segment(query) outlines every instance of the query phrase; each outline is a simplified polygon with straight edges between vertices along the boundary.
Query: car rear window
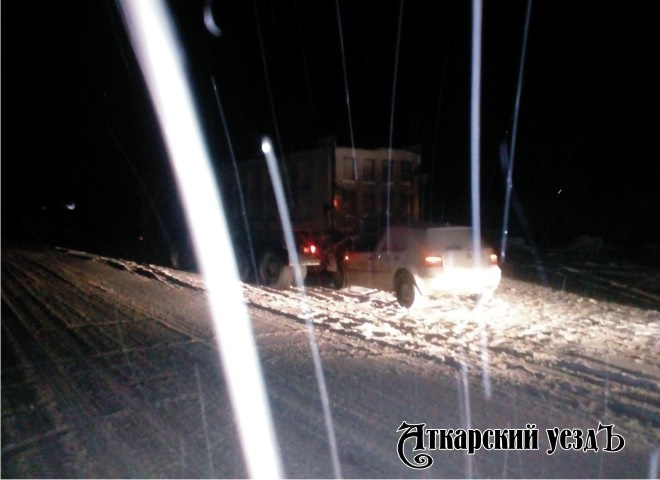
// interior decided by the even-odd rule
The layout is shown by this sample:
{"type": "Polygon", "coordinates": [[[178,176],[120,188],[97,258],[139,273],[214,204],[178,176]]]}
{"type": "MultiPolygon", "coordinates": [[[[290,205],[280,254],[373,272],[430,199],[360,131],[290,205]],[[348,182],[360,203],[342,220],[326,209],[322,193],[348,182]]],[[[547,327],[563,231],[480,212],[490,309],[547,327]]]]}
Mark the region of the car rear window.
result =
{"type": "Polygon", "coordinates": [[[447,228],[436,228],[428,229],[426,235],[426,241],[429,248],[438,249],[446,250],[472,248],[472,229],[469,227],[449,227],[447,228]]]}

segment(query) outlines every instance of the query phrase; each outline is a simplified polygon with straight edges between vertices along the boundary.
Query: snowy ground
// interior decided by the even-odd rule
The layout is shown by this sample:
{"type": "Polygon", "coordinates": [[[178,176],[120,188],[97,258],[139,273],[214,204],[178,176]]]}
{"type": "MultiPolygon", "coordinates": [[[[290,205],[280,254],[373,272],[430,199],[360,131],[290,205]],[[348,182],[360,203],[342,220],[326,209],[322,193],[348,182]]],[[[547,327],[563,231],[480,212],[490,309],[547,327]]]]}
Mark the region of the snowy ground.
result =
{"type": "Polygon", "coordinates": [[[505,267],[510,276],[531,281],[563,291],[569,291],[593,298],[656,310],[660,309],[660,249],[649,245],[632,250],[605,245],[599,238],[580,237],[570,245],[564,248],[534,250],[523,245],[509,252],[509,261],[505,267]]]}
{"type": "MultiPolygon", "coordinates": [[[[328,477],[332,473],[304,322],[306,316],[314,321],[327,379],[345,477],[647,477],[656,473],[660,440],[660,313],[657,308],[641,308],[589,298],[505,277],[495,296],[481,305],[459,298],[424,301],[411,310],[401,309],[389,293],[355,287],[340,291],[316,287],[283,291],[249,285],[244,287],[265,372],[286,471],[292,477],[328,477]],[[437,462],[428,470],[410,470],[396,458],[397,429],[402,421],[428,423],[431,428],[464,428],[468,417],[474,428],[522,428],[534,422],[542,432],[540,451],[479,452],[470,458],[463,452],[430,452],[437,462]],[[597,428],[598,422],[615,424],[627,446],[619,453],[563,452],[546,455],[545,428],[597,428]],[[484,377],[492,385],[492,399],[485,398],[484,377]],[[467,365],[468,390],[460,381],[467,365]]],[[[2,476],[139,477],[221,477],[245,475],[208,318],[203,283],[199,275],[78,252],[4,249],[2,261],[2,476]]]]}
{"type": "Polygon", "coordinates": [[[575,295],[505,278],[494,297],[481,305],[460,297],[423,302],[411,311],[400,307],[392,295],[384,292],[357,287],[338,292],[321,289],[308,289],[306,298],[297,290],[282,291],[246,286],[246,295],[251,305],[303,319],[301,304],[306,303],[315,325],[392,346],[416,356],[456,363],[464,359],[474,371],[481,371],[486,366],[492,376],[520,384],[532,382],[548,394],[598,415],[620,413],[643,423],[650,421],[660,428],[659,361],[660,313],[585,298],[575,295]],[[482,357],[482,330],[488,346],[488,361],[484,364],[482,357]],[[588,395],[595,390],[600,390],[599,396],[588,395]]]}

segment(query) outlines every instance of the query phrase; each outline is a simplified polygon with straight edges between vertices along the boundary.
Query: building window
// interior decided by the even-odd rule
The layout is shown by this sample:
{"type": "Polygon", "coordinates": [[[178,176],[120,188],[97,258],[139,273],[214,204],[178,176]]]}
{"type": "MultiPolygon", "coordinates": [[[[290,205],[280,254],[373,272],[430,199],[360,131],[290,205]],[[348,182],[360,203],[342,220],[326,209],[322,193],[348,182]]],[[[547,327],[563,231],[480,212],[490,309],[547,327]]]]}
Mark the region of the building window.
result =
{"type": "Polygon", "coordinates": [[[406,216],[412,216],[413,210],[412,195],[409,193],[402,193],[400,200],[400,205],[401,212],[400,210],[401,215],[406,216]]]}
{"type": "Polygon", "coordinates": [[[413,166],[412,162],[408,161],[403,161],[400,163],[401,173],[401,181],[404,183],[411,183],[413,176],[413,166]]]}
{"type": "Polygon", "coordinates": [[[342,180],[347,181],[353,181],[351,182],[357,181],[357,169],[356,158],[344,157],[342,160],[342,180]]]}
{"type": "Polygon", "coordinates": [[[369,182],[374,183],[376,180],[375,163],[375,159],[365,159],[363,163],[363,176],[364,182],[369,182]]]}
{"type": "Polygon", "coordinates": [[[389,194],[389,210],[388,209],[388,191],[386,190],[381,192],[381,211],[385,213],[389,212],[391,214],[395,212],[394,204],[395,206],[395,196],[394,192],[390,191],[389,194]]]}
{"type": "Polygon", "coordinates": [[[388,160],[384,160],[382,164],[381,175],[381,181],[384,183],[391,183],[394,181],[393,170],[393,161],[388,160]]]}

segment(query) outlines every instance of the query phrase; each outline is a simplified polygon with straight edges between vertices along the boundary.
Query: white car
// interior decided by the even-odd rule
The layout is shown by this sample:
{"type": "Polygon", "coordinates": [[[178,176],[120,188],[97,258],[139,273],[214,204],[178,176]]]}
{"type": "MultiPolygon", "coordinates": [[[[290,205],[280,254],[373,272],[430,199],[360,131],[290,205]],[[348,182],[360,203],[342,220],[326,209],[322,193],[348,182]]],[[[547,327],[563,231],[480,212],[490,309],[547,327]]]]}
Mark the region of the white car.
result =
{"type": "Polygon", "coordinates": [[[346,285],[364,286],[395,292],[398,302],[405,307],[412,307],[417,292],[425,296],[436,296],[440,294],[462,294],[482,296],[491,296],[500,283],[501,275],[497,256],[492,248],[483,247],[477,259],[473,253],[473,233],[471,227],[421,227],[397,226],[384,230],[373,251],[348,251],[344,253],[342,262],[346,285]]]}

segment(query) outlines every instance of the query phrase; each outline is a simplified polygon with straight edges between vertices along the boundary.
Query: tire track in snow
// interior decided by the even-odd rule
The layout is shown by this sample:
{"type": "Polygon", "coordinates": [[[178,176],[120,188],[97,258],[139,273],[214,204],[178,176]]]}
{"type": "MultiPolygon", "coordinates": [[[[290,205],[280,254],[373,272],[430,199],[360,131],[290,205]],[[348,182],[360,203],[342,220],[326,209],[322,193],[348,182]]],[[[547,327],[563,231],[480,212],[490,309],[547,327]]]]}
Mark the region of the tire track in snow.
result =
{"type": "MultiPolygon", "coordinates": [[[[164,475],[179,471],[182,476],[204,476],[210,473],[198,465],[206,465],[202,440],[191,419],[198,415],[198,396],[187,393],[193,391],[187,369],[191,371],[196,362],[201,364],[205,382],[217,386],[208,390],[209,394],[222,399],[217,370],[215,353],[206,347],[196,353],[190,342],[172,344],[172,334],[160,324],[150,329],[138,309],[129,310],[127,302],[117,307],[106,297],[94,297],[95,289],[92,285],[67,282],[65,264],[53,274],[57,266],[31,253],[3,252],[3,301],[12,318],[3,317],[3,330],[12,332],[14,350],[20,350],[21,345],[30,345],[30,354],[23,354],[20,364],[37,375],[31,383],[38,386],[37,397],[53,398],[48,405],[49,417],[58,419],[57,437],[65,439],[63,450],[74,452],[72,470],[83,476],[124,477],[134,475],[138,466],[143,476],[164,475]],[[164,457],[185,464],[185,468],[172,468],[161,463],[164,457]],[[110,334],[106,328],[123,324],[127,334],[110,334]],[[156,410],[169,412],[171,422],[163,423],[156,410]],[[133,438],[125,432],[152,432],[146,437],[133,438]],[[123,348],[131,336],[135,339],[130,350],[123,348]],[[163,371],[162,365],[174,365],[172,371],[163,371]],[[115,316],[116,322],[96,321],[115,316]],[[179,417],[173,412],[194,414],[187,417],[179,417]]],[[[24,432],[6,430],[3,418],[3,438],[25,438],[24,432]]],[[[3,443],[3,459],[13,455],[24,455],[16,447],[6,448],[3,443]]],[[[231,425],[231,420],[214,418],[214,423],[231,425]]],[[[225,416],[215,401],[214,414],[225,416]]],[[[25,412],[24,418],[30,418],[30,412],[25,412]]]]}
{"type": "MultiPolygon", "coordinates": [[[[659,312],[586,300],[578,296],[506,279],[502,291],[482,307],[487,323],[492,375],[545,391],[567,403],[600,415],[606,401],[609,414],[622,415],[651,428],[657,439],[660,422],[660,395],[657,388],[660,378],[656,338],[660,338],[660,317],[659,312]],[[590,358],[598,359],[604,356],[619,356],[634,365],[626,372],[613,363],[596,375],[588,366],[590,358]],[[653,372],[648,374],[635,367],[635,363],[653,372]],[[576,356],[573,352],[582,352],[582,357],[576,356]]],[[[345,294],[319,288],[308,288],[306,300],[295,289],[284,291],[246,286],[246,296],[251,306],[275,312],[283,312],[298,321],[302,321],[300,304],[307,301],[316,328],[331,330],[387,345],[414,355],[455,366],[460,355],[460,348],[465,348],[470,369],[474,372],[480,372],[479,329],[471,311],[474,304],[462,299],[451,298],[435,301],[410,311],[403,309],[381,292],[354,287],[345,294]]]]}

